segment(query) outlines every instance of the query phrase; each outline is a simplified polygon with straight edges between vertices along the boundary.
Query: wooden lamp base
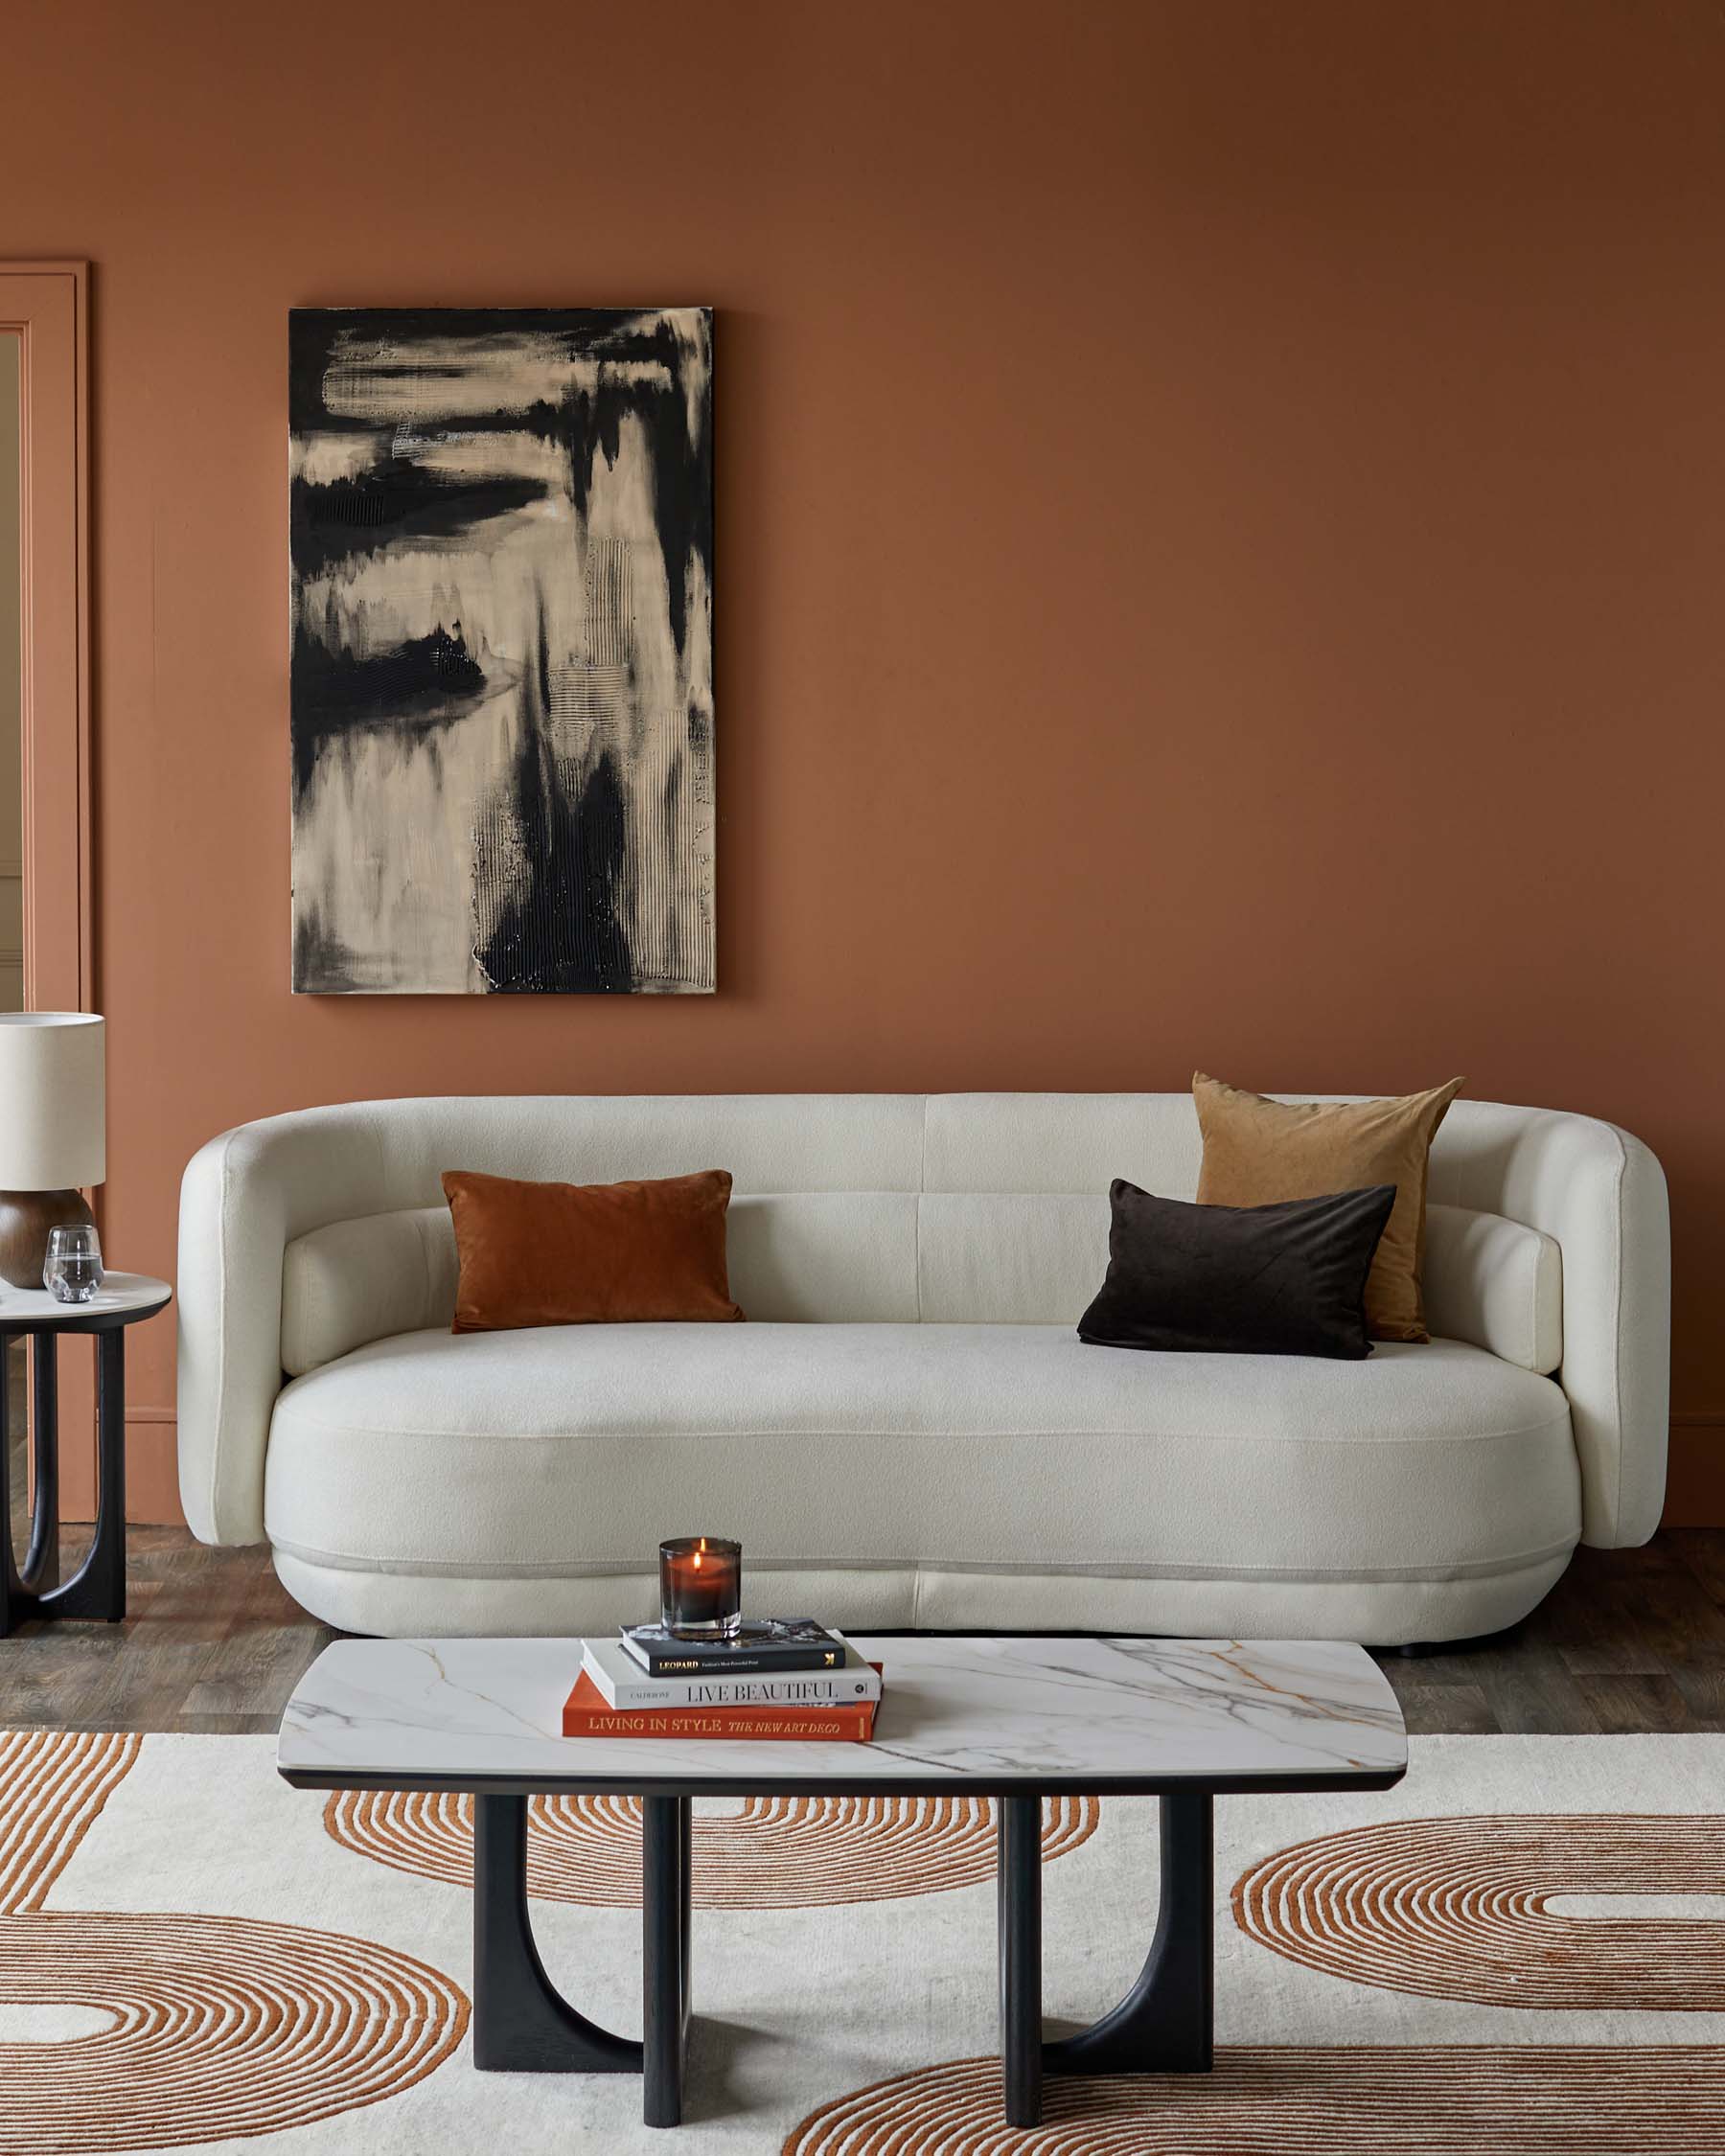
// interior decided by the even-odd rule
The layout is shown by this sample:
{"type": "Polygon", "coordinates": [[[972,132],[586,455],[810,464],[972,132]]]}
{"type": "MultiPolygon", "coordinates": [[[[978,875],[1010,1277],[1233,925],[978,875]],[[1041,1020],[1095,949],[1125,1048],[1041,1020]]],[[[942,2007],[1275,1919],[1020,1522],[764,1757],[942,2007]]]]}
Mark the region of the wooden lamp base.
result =
{"type": "Polygon", "coordinates": [[[0,1192],[0,1278],[18,1288],[41,1288],[50,1230],[57,1227],[94,1226],[94,1216],[79,1190],[69,1188],[46,1191],[0,1192]]]}

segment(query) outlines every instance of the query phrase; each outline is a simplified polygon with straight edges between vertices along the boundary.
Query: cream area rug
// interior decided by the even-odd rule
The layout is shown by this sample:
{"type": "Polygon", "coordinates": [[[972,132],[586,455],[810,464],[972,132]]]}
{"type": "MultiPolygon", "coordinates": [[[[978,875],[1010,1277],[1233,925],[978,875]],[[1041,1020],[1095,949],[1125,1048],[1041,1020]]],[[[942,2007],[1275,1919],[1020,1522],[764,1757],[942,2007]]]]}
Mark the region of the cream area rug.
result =
{"type": "MultiPolygon", "coordinates": [[[[1017,2132],[1000,2122],[991,1819],[983,1803],[737,1803],[703,1807],[695,1831],[694,2030],[687,2124],[670,2134],[642,2128],[634,2077],[477,2074],[471,2065],[469,1826],[459,1800],[298,1794],[279,1782],[265,1737],[0,1735],[0,2150],[48,2156],[150,2148],[387,2156],[413,2151],[754,2151],[766,2156],[1225,2156],[1396,2150],[1398,2156],[1648,2156],[1725,2150],[1725,1737],[1415,1738],[1408,1780],[1388,1795],[1221,1800],[1218,1813],[1217,2067],[1211,2076],[1050,2083],[1044,2126],[1017,2132]]],[[[1156,1805],[1138,1800],[1051,1805],[1045,1820],[1046,1997],[1051,2019],[1088,2022],[1113,2004],[1140,1965],[1156,1918],[1156,1805]]],[[[551,1976],[581,2011],[626,2033],[639,2030],[638,1822],[627,1802],[569,1800],[538,1808],[531,1876],[536,1932],[551,1976]]]]}

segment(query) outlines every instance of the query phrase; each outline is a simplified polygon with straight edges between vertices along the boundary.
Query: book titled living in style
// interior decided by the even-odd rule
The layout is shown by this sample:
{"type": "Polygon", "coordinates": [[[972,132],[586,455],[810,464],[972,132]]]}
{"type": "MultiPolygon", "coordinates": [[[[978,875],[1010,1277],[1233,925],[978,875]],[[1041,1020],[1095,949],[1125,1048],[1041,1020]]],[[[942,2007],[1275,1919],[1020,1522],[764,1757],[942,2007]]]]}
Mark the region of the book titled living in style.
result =
{"type": "Polygon", "coordinates": [[[584,1667],[562,1711],[562,1732],[567,1738],[689,1739],[762,1742],[870,1741],[877,1708],[874,1700],[825,1707],[740,1707],[617,1710],[605,1703],[587,1667],[584,1667]]]}

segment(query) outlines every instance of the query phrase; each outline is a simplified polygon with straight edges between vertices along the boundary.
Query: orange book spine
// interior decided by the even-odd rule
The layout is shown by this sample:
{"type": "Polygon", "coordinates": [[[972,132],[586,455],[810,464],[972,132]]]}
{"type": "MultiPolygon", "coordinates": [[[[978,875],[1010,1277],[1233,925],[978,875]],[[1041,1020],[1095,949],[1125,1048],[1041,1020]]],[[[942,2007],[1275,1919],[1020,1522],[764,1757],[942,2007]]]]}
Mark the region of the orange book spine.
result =
{"type": "Polygon", "coordinates": [[[564,1737],[611,1738],[725,1739],[735,1741],[868,1741],[872,1735],[876,1702],[823,1709],[746,1708],[619,1710],[609,1708],[591,1680],[584,1672],[563,1708],[562,1728],[564,1737]]]}

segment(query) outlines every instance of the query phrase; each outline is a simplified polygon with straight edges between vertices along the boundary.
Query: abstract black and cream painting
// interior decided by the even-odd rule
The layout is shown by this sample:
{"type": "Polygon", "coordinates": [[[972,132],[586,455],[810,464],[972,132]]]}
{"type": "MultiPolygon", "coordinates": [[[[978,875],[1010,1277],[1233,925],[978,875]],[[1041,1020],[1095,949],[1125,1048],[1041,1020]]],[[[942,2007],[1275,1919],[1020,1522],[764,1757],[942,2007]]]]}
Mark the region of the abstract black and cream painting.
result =
{"type": "Polygon", "coordinates": [[[299,310],[290,318],[290,446],[293,987],[307,993],[705,993],[714,989],[711,359],[710,310],[299,310]]]}

